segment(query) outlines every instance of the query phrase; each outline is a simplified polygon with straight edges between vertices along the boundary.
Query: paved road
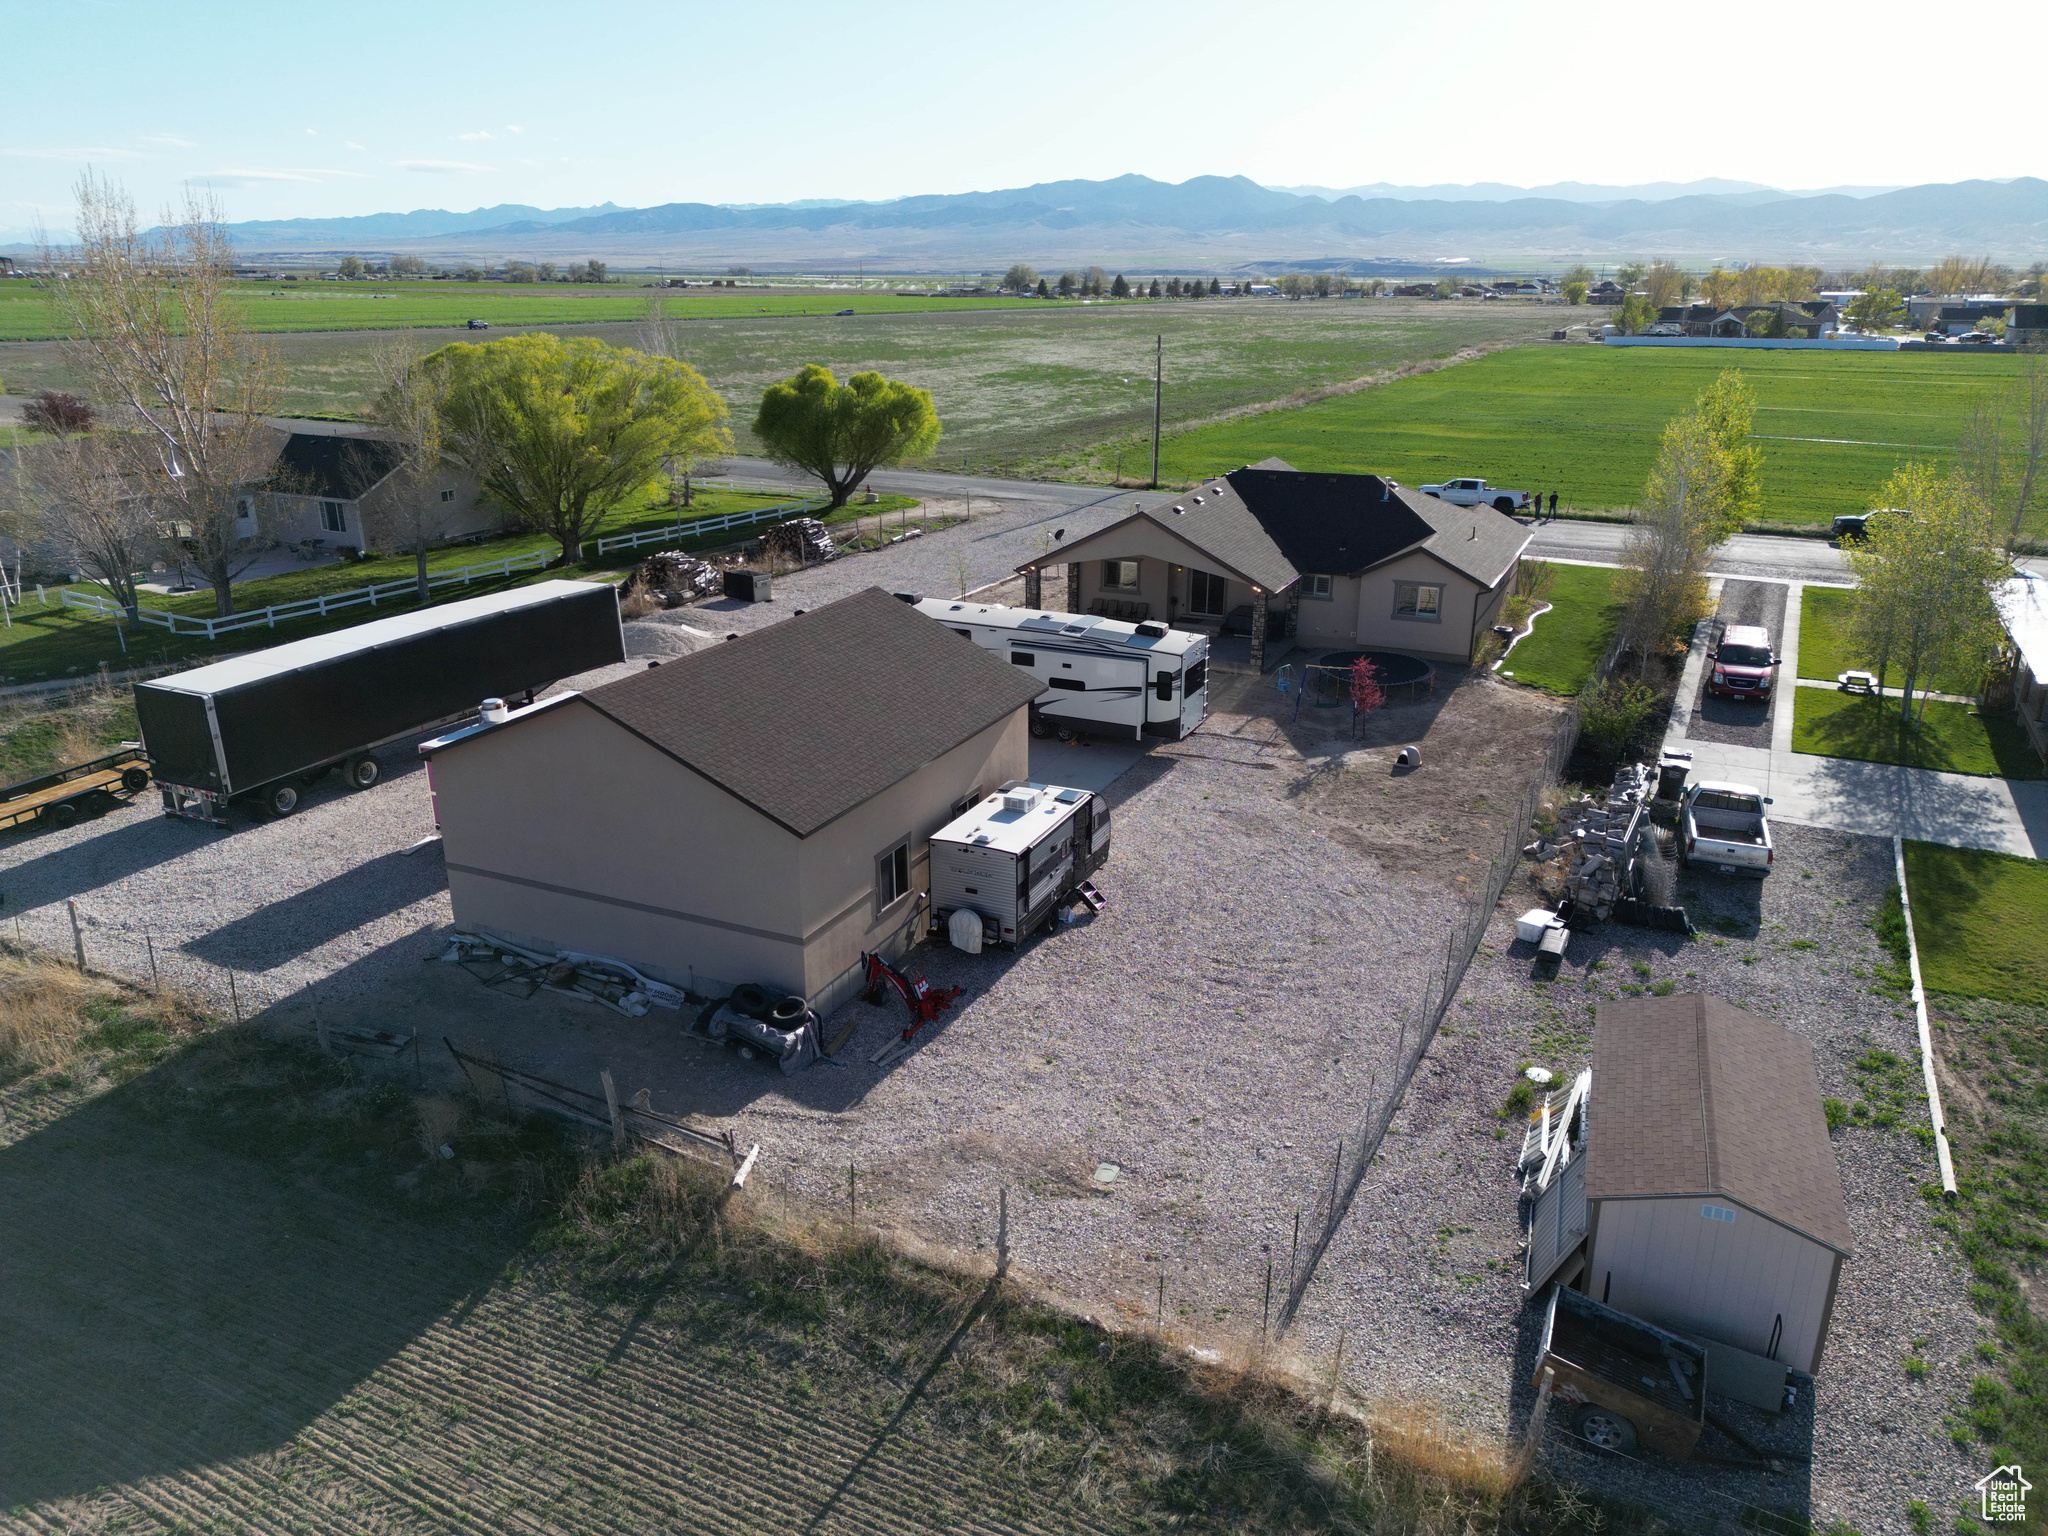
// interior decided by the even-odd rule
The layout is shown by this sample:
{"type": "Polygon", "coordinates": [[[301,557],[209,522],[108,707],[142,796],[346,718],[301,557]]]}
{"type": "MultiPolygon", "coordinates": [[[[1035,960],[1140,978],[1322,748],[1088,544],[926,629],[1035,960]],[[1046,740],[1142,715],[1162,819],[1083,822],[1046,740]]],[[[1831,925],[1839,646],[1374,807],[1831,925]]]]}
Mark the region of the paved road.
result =
{"type": "MultiPolygon", "coordinates": [[[[1850,584],[1849,566],[1839,550],[1822,540],[1739,534],[1717,550],[1711,565],[1713,574],[1765,581],[1850,584]]],[[[1600,563],[1619,563],[1629,530],[1625,524],[1561,520],[1536,524],[1529,553],[1542,557],[1600,563]]]]}
{"type": "MultiPolygon", "coordinates": [[[[1020,480],[970,474],[880,468],[869,475],[868,484],[878,492],[932,498],[986,497],[1060,507],[1089,506],[1113,494],[1104,486],[1020,480]]],[[[767,460],[739,457],[722,460],[722,473],[749,480],[768,480],[815,488],[812,478],[767,460]]]]}

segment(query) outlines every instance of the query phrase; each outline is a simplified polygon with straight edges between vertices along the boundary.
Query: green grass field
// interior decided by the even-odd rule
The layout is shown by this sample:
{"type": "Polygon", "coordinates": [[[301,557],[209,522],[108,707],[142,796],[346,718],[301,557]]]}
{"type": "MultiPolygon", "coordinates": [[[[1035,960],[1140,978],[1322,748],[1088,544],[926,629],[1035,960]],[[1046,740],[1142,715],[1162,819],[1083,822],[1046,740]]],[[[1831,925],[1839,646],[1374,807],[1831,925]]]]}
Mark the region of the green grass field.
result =
{"type": "Polygon", "coordinates": [[[1628,508],[1638,500],[1666,424],[1728,367],[1739,367],[1759,399],[1753,428],[1764,448],[1764,519],[1809,525],[1870,508],[1887,476],[1906,458],[1940,458],[1952,445],[1975,402],[2016,375],[2025,359],[2006,355],[1742,353],[1538,345],[1518,349],[1300,408],[1238,419],[1172,436],[1164,446],[1162,475],[1177,484],[1277,455],[1304,470],[1387,473],[1410,485],[1475,474],[1509,488],[1560,493],[1567,505],[1599,509],[1628,508]]]}
{"type": "Polygon", "coordinates": [[[1967,774],[2016,779],[2043,778],[2041,764],[2022,726],[2007,717],[1979,717],[1969,705],[1940,701],[1927,702],[1917,732],[1901,730],[1898,701],[1803,687],[1795,689],[1793,751],[1967,774]]]}
{"type": "Polygon", "coordinates": [[[1575,695],[1587,680],[1612,637],[1621,614],[1621,604],[1613,598],[1614,571],[1608,568],[1558,564],[1548,600],[1553,607],[1537,618],[1529,635],[1515,645],[1503,665],[1503,672],[1512,672],[1514,679],[1562,695],[1575,695]]]}
{"type": "Polygon", "coordinates": [[[1985,851],[1908,841],[1905,845],[1907,876],[1924,982],[1929,990],[2048,1008],[2048,863],[1985,851]]]}
{"type": "MultiPolygon", "coordinates": [[[[62,606],[55,588],[40,603],[32,588],[0,633],[0,684],[90,677],[103,666],[112,670],[203,659],[214,655],[266,647],[409,610],[416,604],[406,593],[333,613],[235,633],[210,642],[203,635],[175,634],[155,625],[122,625],[62,606]]],[[[414,576],[415,559],[408,555],[326,564],[236,584],[236,608],[246,612],[414,576]]],[[[691,549],[731,543],[751,531],[737,528],[695,539],[684,537],[563,567],[526,570],[435,590],[434,603],[488,594],[548,579],[606,576],[626,568],[657,547],[691,549]]],[[[517,532],[476,545],[458,545],[429,553],[430,574],[537,551],[558,552],[559,546],[545,534],[517,532]]],[[[668,526],[679,517],[651,491],[613,512],[597,533],[610,535],[668,526]]],[[[711,517],[746,507],[779,504],[787,497],[709,490],[698,495],[691,517],[711,517]]],[[[211,589],[172,597],[150,595],[146,605],[202,618],[216,615],[211,589]]],[[[886,498],[878,505],[849,506],[830,520],[836,522],[917,505],[907,498],[886,498]]]]}
{"type": "MultiPolygon", "coordinates": [[[[831,316],[848,307],[863,315],[961,311],[966,309],[1071,306],[1076,302],[1012,298],[950,298],[928,295],[897,298],[892,293],[854,290],[793,293],[760,290],[653,289],[636,285],[471,283],[458,281],[335,282],[316,280],[281,283],[237,283],[234,287],[252,329],[260,333],[462,327],[473,317],[499,327],[638,321],[653,296],[666,298],[670,317],[687,323],[710,318],[831,316]]],[[[41,290],[27,281],[0,283],[0,341],[51,340],[64,332],[41,290]]]]}
{"type": "MultiPolygon", "coordinates": [[[[728,401],[738,451],[754,451],[749,427],[765,387],[816,360],[841,376],[871,368],[931,390],[946,434],[926,466],[1103,479],[1117,467],[1113,448],[1096,467],[1093,445],[1151,429],[1155,338],[1165,336],[1165,419],[1170,427],[1460,350],[1545,335],[1554,312],[1524,304],[1454,305],[1405,300],[1152,302],[1102,305],[954,301],[952,308],[913,309],[913,302],[870,299],[856,316],[758,314],[697,319],[681,327],[683,354],[728,401]]],[[[268,338],[279,376],[279,409],[295,415],[354,417],[364,405],[374,333],[283,333],[268,338]]],[[[52,386],[84,391],[54,342],[0,343],[0,377],[15,394],[52,386]]],[[[492,331],[422,330],[415,337],[422,348],[516,333],[514,327],[492,331]]],[[[565,331],[636,346],[637,326],[619,320],[565,331]]],[[[1149,474],[1149,455],[1129,449],[1121,466],[1126,476],[1149,474]]]]}
{"type": "MultiPolygon", "coordinates": [[[[1858,657],[1850,632],[1855,594],[1846,590],[1808,586],[1803,591],[1800,629],[1799,676],[1833,683],[1846,670],[1871,670],[1870,663],[1858,657]]],[[[1962,676],[1934,679],[1933,691],[1974,697],[1979,690],[1979,679],[1962,676]]],[[[1902,687],[1905,682],[1900,668],[1891,666],[1882,680],[1883,686],[1902,687]]]]}

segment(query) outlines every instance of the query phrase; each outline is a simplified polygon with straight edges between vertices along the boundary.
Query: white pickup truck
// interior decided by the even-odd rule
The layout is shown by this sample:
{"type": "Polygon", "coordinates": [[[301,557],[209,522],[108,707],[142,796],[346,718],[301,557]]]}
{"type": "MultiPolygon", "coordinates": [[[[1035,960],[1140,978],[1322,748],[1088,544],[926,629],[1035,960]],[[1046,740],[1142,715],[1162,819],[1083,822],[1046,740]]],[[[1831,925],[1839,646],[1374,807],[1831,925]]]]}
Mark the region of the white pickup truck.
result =
{"type": "Polygon", "coordinates": [[[1775,853],[1764,809],[1772,801],[1751,786],[1728,782],[1702,781],[1687,788],[1681,804],[1682,860],[1689,865],[1713,867],[1724,873],[1768,877],[1775,853]]]}
{"type": "Polygon", "coordinates": [[[1532,509],[1532,493],[1489,486],[1482,478],[1463,478],[1435,485],[1424,485],[1419,488],[1425,494],[1460,506],[1491,505],[1495,510],[1508,514],[1532,509]]]}

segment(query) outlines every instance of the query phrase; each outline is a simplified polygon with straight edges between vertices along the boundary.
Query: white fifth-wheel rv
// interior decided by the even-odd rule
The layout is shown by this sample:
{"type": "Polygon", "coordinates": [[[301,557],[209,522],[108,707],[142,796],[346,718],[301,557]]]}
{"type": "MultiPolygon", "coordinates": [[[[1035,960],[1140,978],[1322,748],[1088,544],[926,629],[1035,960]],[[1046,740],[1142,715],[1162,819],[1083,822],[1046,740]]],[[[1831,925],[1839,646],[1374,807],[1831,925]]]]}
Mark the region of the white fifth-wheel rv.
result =
{"type": "Polygon", "coordinates": [[[918,610],[1019,667],[1028,669],[1046,686],[1030,710],[1032,734],[1070,740],[1082,732],[1177,739],[1192,733],[1207,715],[1208,637],[1151,622],[1133,624],[1098,617],[926,598],[915,603],[918,610]]]}

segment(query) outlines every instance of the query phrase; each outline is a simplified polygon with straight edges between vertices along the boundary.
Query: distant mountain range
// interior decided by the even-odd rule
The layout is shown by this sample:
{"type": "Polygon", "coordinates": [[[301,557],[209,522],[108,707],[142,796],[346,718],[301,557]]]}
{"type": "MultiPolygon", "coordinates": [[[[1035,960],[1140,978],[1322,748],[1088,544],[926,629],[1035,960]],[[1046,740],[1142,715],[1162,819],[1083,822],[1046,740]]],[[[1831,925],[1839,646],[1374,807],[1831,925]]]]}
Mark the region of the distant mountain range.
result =
{"type": "Polygon", "coordinates": [[[1198,177],[1176,185],[1129,174],[1106,181],[1067,180],[1002,191],[909,197],[883,202],[806,202],[759,206],[679,202],[650,207],[538,208],[508,204],[459,214],[443,210],[235,224],[230,236],[253,257],[412,253],[440,261],[598,257],[620,265],[784,268],[970,272],[1024,260],[1044,267],[1092,263],[1130,270],[1218,270],[1452,261],[1503,264],[1657,257],[1702,261],[1797,260],[1836,266],[1879,259],[1917,263],[1961,251],[2024,264],[2048,255],[2048,182],[2033,178],[1793,194],[1737,181],[1599,188],[1571,182],[1534,190],[1485,184],[1456,188],[1272,189],[1242,177],[1198,177]]]}

